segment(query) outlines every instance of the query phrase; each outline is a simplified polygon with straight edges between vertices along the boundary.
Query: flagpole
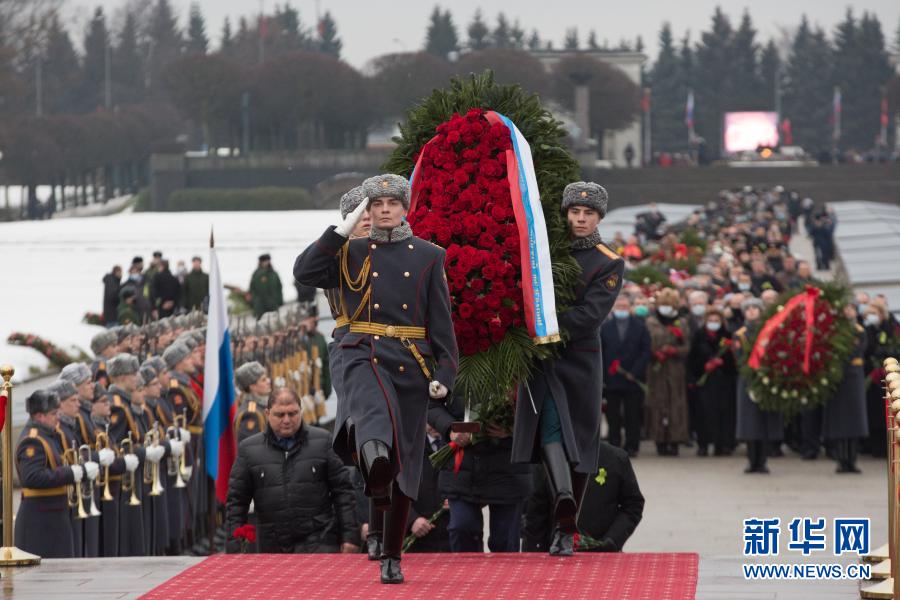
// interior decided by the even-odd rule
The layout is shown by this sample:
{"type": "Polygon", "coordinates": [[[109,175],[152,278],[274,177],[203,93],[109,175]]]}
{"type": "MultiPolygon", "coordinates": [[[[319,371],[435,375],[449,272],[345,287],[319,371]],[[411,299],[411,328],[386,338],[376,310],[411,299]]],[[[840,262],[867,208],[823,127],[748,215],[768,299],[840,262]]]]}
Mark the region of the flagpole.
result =
{"type": "Polygon", "coordinates": [[[838,85],[834,87],[833,104],[833,121],[832,144],[832,163],[837,165],[838,159],[838,144],[841,133],[841,114],[842,106],[841,89],[838,85]]]}
{"type": "MultiPolygon", "coordinates": [[[[214,480],[206,472],[206,459],[205,454],[202,458],[204,462],[202,472],[205,476],[207,487],[208,539],[209,549],[209,556],[212,556],[215,552],[216,514],[216,493],[214,480]]],[[[210,254],[210,267],[216,259],[214,253],[214,234],[213,227],[211,224],[209,242],[210,254]]]]}

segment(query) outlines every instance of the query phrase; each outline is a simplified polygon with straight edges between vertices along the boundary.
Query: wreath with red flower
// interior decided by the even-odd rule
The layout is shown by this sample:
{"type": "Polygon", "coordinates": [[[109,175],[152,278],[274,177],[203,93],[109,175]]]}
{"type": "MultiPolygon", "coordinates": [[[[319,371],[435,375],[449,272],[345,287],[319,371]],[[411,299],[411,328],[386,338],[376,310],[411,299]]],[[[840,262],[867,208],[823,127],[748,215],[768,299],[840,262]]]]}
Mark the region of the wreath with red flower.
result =
{"type": "Polygon", "coordinates": [[[531,147],[549,241],[557,307],[561,309],[570,298],[580,270],[569,252],[570,242],[558,203],[565,185],[578,179],[578,165],[562,144],[566,130],[541,105],[537,97],[516,86],[497,85],[491,72],[452,80],[449,89],[436,91],[408,113],[392,156],[384,166],[386,171],[409,176],[421,154],[420,172],[416,172],[417,204],[408,217],[414,234],[446,249],[446,269],[453,321],[461,357],[455,389],[470,401],[480,420],[507,427],[512,421],[511,390],[526,377],[536,360],[552,355],[553,346],[534,344],[525,326],[519,239],[507,177],[506,150],[510,148],[510,132],[504,124],[490,124],[484,116],[489,109],[504,114],[515,124],[531,147]]]}
{"type": "Polygon", "coordinates": [[[15,332],[10,334],[7,340],[8,344],[33,348],[39,352],[47,358],[53,366],[60,369],[84,356],[83,351],[79,357],[73,357],[65,351],[57,347],[53,343],[33,334],[27,334],[15,332]]]}
{"type": "MultiPolygon", "coordinates": [[[[781,322],[774,330],[759,358],[759,368],[750,367],[748,360],[763,328],[759,328],[748,341],[748,347],[742,349],[741,374],[746,379],[751,399],[762,409],[779,412],[788,418],[800,412],[822,404],[832,395],[843,378],[844,368],[857,341],[857,325],[841,313],[849,295],[846,288],[833,283],[824,283],[817,287],[818,293],[813,300],[809,291],[799,292],[806,295],[812,303],[811,320],[807,319],[806,304],[801,305],[786,315],[781,315],[781,322]],[[807,343],[810,349],[807,358],[807,343]]],[[[783,293],[776,304],[763,315],[761,322],[766,323],[778,315],[799,294],[796,289],[783,293]]]]}

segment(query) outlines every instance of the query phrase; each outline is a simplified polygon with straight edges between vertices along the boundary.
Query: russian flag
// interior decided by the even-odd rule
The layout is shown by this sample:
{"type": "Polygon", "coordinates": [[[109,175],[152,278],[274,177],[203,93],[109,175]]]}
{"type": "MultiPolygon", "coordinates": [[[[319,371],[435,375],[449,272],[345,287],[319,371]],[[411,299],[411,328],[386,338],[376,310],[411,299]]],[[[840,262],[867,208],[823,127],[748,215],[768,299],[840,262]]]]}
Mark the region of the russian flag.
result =
{"type": "Polygon", "coordinates": [[[206,472],[215,482],[216,496],[219,502],[226,503],[229,476],[236,454],[236,446],[232,427],[235,405],[234,375],[225,296],[211,232],[210,241],[209,304],[205,353],[205,364],[203,406],[203,440],[205,451],[206,472]]]}
{"type": "Polygon", "coordinates": [[[688,93],[685,106],[685,123],[689,130],[693,132],[694,126],[694,95],[693,90],[688,90],[688,93]]]}

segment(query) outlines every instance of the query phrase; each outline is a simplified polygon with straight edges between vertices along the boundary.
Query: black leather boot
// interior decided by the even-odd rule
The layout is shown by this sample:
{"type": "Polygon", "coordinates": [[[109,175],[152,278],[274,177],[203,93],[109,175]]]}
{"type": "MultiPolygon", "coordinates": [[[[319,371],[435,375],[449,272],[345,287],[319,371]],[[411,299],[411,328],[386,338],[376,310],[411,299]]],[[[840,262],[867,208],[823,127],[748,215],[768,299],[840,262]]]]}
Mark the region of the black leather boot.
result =
{"type": "Polygon", "coordinates": [[[577,520],[577,515],[580,511],[588,479],[588,474],[582,473],[571,469],[571,477],[573,485],[573,495],[576,505],[576,522],[577,520]]]}
{"type": "Polygon", "coordinates": [[[381,582],[385,584],[396,584],[403,583],[404,579],[400,566],[402,547],[405,535],[410,505],[410,498],[401,492],[398,486],[394,482],[390,508],[385,514],[384,525],[384,540],[381,561],[381,582]]]}
{"type": "Polygon", "coordinates": [[[368,560],[373,561],[380,560],[382,554],[383,538],[384,512],[377,508],[374,501],[370,497],[369,502],[369,529],[366,541],[368,560]]]}
{"type": "Polygon", "coordinates": [[[370,496],[377,508],[387,509],[390,505],[390,490],[393,477],[390,459],[390,453],[388,447],[379,440],[369,440],[360,447],[361,463],[365,467],[366,483],[370,496]]]}
{"type": "Polygon", "coordinates": [[[849,439],[847,442],[847,449],[846,451],[848,472],[853,473],[861,473],[861,471],[856,464],[858,453],[859,442],[855,439],[849,439]]]}
{"type": "Polygon", "coordinates": [[[574,493],[570,468],[563,446],[558,441],[543,446],[543,462],[554,499],[554,515],[557,527],[564,533],[573,534],[576,530],[576,522],[577,505],[574,493]]]}

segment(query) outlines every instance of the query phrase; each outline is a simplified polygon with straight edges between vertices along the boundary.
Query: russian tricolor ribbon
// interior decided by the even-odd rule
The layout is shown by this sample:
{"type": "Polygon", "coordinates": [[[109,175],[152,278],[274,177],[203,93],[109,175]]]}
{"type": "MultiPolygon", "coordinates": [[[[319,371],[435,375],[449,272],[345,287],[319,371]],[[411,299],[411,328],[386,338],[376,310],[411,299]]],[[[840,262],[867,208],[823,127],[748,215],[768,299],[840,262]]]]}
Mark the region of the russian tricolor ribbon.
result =
{"type": "Polygon", "coordinates": [[[772,336],[779,326],[787,320],[794,311],[803,308],[805,312],[805,340],[803,370],[804,374],[809,374],[813,340],[814,310],[815,301],[821,293],[819,289],[808,285],[805,291],[791,298],[782,309],[767,321],[762,327],[748,359],[748,365],[755,370],[760,369],[761,359],[772,336]]]}

